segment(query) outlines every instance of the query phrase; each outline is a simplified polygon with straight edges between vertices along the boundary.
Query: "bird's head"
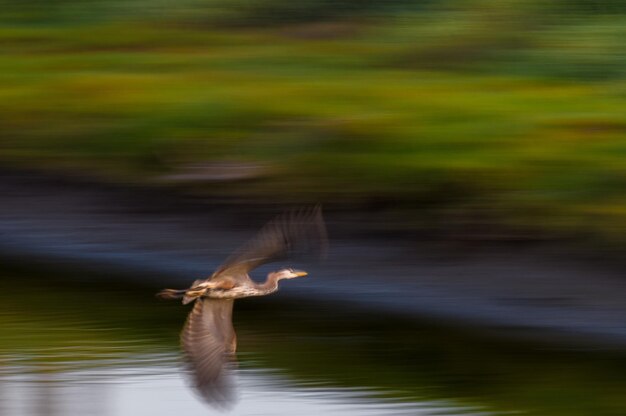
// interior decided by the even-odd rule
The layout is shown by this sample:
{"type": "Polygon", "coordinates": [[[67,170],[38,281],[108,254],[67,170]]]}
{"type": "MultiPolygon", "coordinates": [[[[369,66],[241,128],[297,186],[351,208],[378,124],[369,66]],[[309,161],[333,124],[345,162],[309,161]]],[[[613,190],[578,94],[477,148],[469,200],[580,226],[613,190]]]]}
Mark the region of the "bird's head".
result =
{"type": "Polygon", "coordinates": [[[281,269],[277,271],[270,273],[270,275],[274,275],[277,280],[285,279],[289,279],[306,276],[308,273],[304,271],[288,268],[284,268],[286,269],[281,269]]]}

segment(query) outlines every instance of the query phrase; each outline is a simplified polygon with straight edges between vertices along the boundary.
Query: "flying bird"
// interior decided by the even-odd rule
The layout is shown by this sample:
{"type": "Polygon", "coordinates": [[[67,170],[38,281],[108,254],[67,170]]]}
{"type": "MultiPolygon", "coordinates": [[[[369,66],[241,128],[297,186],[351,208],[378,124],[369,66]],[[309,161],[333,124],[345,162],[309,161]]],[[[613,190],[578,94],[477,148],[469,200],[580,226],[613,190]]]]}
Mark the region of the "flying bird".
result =
{"type": "Polygon", "coordinates": [[[283,268],[268,274],[265,282],[257,283],[249,277],[249,272],[264,264],[315,252],[323,257],[327,246],[327,234],[320,207],[316,207],[309,209],[288,212],[278,216],[263,227],[256,236],[229,257],[209,278],[197,280],[187,290],[165,289],[156,295],[165,299],[182,299],[183,304],[195,302],[181,333],[181,344],[192,375],[195,389],[208,403],[226,408],[233,400],[233,390],[229,372],[237,346],[236,334],[232,322],[233,301],[238,298],[268,295],[278,290],[278,282],[283,279],[290,279],[306,276],[306,272],[290,268],[283,268]]]}

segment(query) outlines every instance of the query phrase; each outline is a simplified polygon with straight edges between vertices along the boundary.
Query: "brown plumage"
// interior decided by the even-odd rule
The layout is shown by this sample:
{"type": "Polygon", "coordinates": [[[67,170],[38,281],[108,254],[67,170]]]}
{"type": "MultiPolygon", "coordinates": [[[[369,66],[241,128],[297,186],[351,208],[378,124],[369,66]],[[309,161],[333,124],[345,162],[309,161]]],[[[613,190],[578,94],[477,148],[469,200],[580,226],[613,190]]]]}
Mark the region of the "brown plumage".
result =
{"type": "Polygon", "coordinates": [[[230,299],[211,299],[205,298],[196,301],[192,310],[189,314],[181,335],[181,343],[195,389],[207,402],[226,408],[233,400],[232,378],[229,372],[230,362],[234,361],[234,355],[236,348],[236,337],[232,322],[232,310],[234,301],[230,299]]]}
{"type": "Polygon", "coordinates": [[[207,279],[195,281],[190,288],[181,290],[167,289],[160,292],[158,296],[165,299],[182,299],[184,304],[196,301],[181,332],[181,343],[192,374],[196,390],[209,403],[224,407],[231,403],[233,398],[229,371],[230,363],[234,362],[234,354],[236,350],[236,336],[232,323],[232,311],[234,299],[245,297],[266,295],[277,291],[279,280],[305,276],[306,272],[288,268],[269,273],[265,282],[260,284],[253,281],[248,273],[261,265],[301,254],[316,252],[323,256],[326,250],[327,242],[326,230],[321,214],[321,210],[318,206],[311,209],[289,212],[279,216],[264,226],[256,236],[234,253],[207,279]]]}

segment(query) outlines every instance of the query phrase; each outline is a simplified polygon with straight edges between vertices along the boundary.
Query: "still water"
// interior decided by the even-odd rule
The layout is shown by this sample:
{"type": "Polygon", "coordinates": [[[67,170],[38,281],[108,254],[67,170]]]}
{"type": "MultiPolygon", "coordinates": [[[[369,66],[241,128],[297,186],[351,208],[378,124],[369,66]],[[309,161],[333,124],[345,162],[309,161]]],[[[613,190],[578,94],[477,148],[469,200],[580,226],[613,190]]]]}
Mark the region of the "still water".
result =
{"type": "Polygon", "coordinates": [[[626,358],[621,352],[579,350],[526,341],[503,341],[494,336],[432,322],[417,322],[353,310],[345,305],[293,303],[283,301],[278,293],[271,298],[243,300],[235,304],[235,325],[239,340],[239,363],[236,371],[237,403],[227,412],[213,409],[202,403],[188,386],[179,355],[178,335],[189,308],[154,299],[152,287],[127,286],[118,281],[106,285],[73,279],[50,278],[39,272],[0,271],[0,415],[15,416],[95,415],[99,416],[228,414],[239,415],[483,415],[523,414],[534,415],[626,415],[626,358]]]}

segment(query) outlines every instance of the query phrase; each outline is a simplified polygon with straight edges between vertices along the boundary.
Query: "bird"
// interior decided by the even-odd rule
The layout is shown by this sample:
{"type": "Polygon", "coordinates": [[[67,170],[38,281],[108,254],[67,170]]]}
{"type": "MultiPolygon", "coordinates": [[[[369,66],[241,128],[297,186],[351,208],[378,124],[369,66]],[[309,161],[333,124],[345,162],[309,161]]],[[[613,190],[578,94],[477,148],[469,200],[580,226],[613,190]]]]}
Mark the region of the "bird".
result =
{"type": "Polygon", "coordinates": [[[300,254],[310,254],[315,252],[323,259],[327,249],[327,233],[320,206],[289,211],[277,216],[263,227],[258,234],[228,257],[208,278],[195,280],[188,289],[164,289],[156,295],[163,299],[182,299],[183,304],[194,303],[181,332],[180,340],[195,390],[205,402],[218,407],[229,407],[234,400],[230,368],[235,361],[237,339],[232,320],[232,315],[234,300],[246,297],[270,295],[278,290],[279,281],[307,276],[307,272],[287,267],[269,273],[264,283],[258,283],[251,279],[249,273],[261,265],[295,257],[300,254]]]}

